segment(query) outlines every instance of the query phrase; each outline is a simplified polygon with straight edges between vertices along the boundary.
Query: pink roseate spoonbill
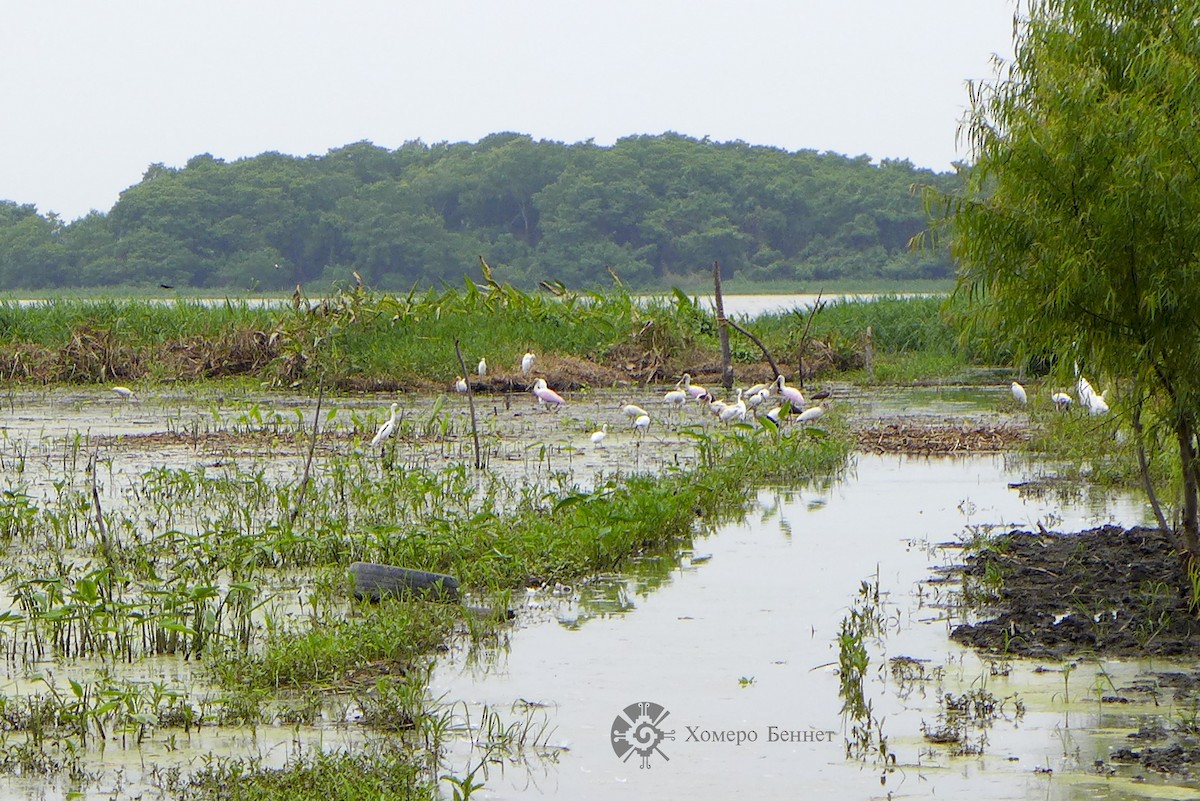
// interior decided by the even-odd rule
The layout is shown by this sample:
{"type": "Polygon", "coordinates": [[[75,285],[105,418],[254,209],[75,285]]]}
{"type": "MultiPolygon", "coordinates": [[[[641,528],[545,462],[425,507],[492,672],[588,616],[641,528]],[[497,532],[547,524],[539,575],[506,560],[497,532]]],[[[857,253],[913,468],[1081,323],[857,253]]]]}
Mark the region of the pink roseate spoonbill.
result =
{"type": "Polygon", "coordinates": [[[370,443],[371,447],[379,446],[394,433],[396,422],[398,403],[392,402],[390,409],[391,413],[390,418],[381,425],[370,443]]]}
{"type": "Polygon", "coordinates": [[[607,424],[603,424],[600,429],[593,432],[590,437],[594,446],[599,447],[603,447],[602,443],[607,436],[607,424]]]}
{"type": "Polygon", "coordinates": [[[786,400],[790,401],[794,408],[801,408],[804,404],[804,399],[802,393],[798,388],[792,387],[786,385],[784,376],[780,373],[775,382],[776,390],[780,396],[786,400]]]}
{"type": "Polygon", "coordinates": [[[681,381],[683,389],[687,392],[688,396],[696,400],[705,400],[710,397],[708,392],[705,387],[692,384],[690,374],[685,372],[682,377],[681,381]]]}
{"type": "Polygon", "coordinates": [[[1024,387],[1019,383],[1014,380],[1011,384],[1011,393],[1016,402],[1022,405],[1027,404],[1028,399],[1026,391],[1024,387]]]}
{"type": "Polygon", "coordinates": [[[640,435],[644,436],[650,426],[651,420],[648,414],[642,414],[634,420],[632,427],[639,432],[640,435]]]}
{"type": "Polygon", "coordinates": [[[1073,402],[1073,398],[1068,393],[1062,392],[1057,392],[1052,394],[1051,399],[1057,409],[1061,411],[1069,409],[1073,402]]]}
{"type": "Polygon", "coordinates": [[[521,359],[520,369],[523,376],[529,376],[532,371],[536,356],[531,352],[526,352],[521,359]]]}
{"type": "Polygon", "coordinates": [[[535,380],[532,390],[532,392],[537,398],[540,405],[549,404],[555,406],[561,406],[565,404],[565,400],[556,392],[548,388],[546,381],[542,377],[535,380]]]}

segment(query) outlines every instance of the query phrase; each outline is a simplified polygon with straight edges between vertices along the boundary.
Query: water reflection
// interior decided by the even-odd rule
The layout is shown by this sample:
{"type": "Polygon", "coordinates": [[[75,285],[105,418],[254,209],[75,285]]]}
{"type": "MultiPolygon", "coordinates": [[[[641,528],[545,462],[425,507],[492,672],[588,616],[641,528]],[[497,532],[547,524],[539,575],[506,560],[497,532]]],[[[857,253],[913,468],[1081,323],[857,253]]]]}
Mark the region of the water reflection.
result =
{"type": "MultiPolygon", "coordinates": [[[[1096,703],[1063,704],[1061,665],[1036,673],[1030,663],[1002,672],[994,661],[949,642],[947,634],[955,619],[949,589],[932,580],[934,564],[956,558],[942,546],[968,539],[978,527],[1081,529],[1105,523],[1136,524],[1146,517],[1140,498],[1121,494],[1070,499],[1016,492],[1008,484],[1023,477],[1000,456],[951,459],[861,456],[846,480],[792,491],[765,489],[745,516],[694,542],[693,558],[646,560],[628,573],[577,587],[548,624],[522,625],[512,632],[511,648],[483,673],[457,659],[443,663],[434,677],[435,692],[502,709],[520,698],[549,708],[559,750],[550,764],[539,766],[534,788],[525,768],[489,778],[486,798],[538,796],[579,799],[671,797],[886,797],[896,795],[1075,798],[1066,773],[1106,747],[1093,735],[1096,727],[1114,723],[1097,715],[1096,703]],[[863,581],[875,582],[888,633],[872,649],[868,690],[898,763],[892,774],[845,759],[835,643],[840,623],[863,581]],[[983,686],[1005,706],[987,728],[984,756],[956,757],[922,737],[922,724],[937,726],[940,699],[983,686]],[[666,735],[648,765],[616,757],[611,741],[615,716],[637,701],[651,701],[670,712],[657,727],[666,735]],[[905,680],[888,668],[900,656],[923,666],[922,678],[905,680]],[[751,731],[756,739],[738,745],[697,734],[751,731]],[[1051,783],[1036,767],[1053,767],[1061,778],[1051,783]],[[1015,716],[1013,698],[1024,698],[1025,713],[1015,716]]],[[[1073,680],[1090,685],[1098,668],[1114,675],[1139,669],[1106,663],[1077,667],[1073,680]]]]}

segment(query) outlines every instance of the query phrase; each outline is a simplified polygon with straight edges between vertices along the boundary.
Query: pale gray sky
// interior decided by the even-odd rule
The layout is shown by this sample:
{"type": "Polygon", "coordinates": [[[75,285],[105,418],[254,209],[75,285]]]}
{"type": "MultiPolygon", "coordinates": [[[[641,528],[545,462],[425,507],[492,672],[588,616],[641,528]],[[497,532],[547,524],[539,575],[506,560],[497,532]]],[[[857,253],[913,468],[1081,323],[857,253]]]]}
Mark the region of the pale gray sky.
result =
{"type": "Polygon", "coordinates": [[[229,161],[271,150],[298,155],[316,154],[364,139],[392,149],[417,138],[428,143],[474,141],[493,132],[512,131],[569,143],[590,139],[605,146],[624,136],[674,131],[691,136],[883,158],[902,158],[941,171],[969,154],[956,147],[956,129],[967,103],[966,80],[992,78],[992,54],[1011,57],[1013,0],[599,0],[587,3],[564,0],[422,0],[203,0],[57,0],[37,3],[0,2],[0,195],[73,220],[94,208],[106,212],[154,161],[177,167],[204,151],[229,161]]]}

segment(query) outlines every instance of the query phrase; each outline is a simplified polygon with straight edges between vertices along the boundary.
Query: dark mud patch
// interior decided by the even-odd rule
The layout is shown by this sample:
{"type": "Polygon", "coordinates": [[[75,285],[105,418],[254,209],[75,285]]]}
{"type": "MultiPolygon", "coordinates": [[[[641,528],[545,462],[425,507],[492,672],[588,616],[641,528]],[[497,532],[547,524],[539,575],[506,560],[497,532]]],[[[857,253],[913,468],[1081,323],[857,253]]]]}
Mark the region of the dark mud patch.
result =
{"type": "Polygon", "coordinates": [[[952,639],[979,649],[1036,658],[1063,659],[1076,654],[1098,654],[1106,656],[1193,656],[1200,653],[1200,620],[1190,607],[1187,589],[1189,585],[1184,563],[1165,534],[1155,529],[1105,526],[1074,534],[1013,532],[993,540],[980,552],[969,557],[962,569],[964,600],[989,618],[955,628],[952,639]]]}

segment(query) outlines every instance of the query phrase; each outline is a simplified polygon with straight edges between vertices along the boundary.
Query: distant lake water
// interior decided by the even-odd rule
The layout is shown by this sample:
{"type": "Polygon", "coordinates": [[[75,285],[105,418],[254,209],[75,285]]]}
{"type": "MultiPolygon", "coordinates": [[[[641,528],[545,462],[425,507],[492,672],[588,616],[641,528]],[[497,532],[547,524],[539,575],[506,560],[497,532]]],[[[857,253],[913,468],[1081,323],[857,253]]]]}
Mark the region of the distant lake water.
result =
{"type": "MultiPolygon", "coordinates": [[[[799,294],[723,294],[725,314],[732,318],[752,318],[767,314],[775,314],[810,309],[820,300],[827,302],[856,301],[869,301],[882,297],[897,297],[904,298],[933,296],[938,293],[883,293],[799,294]]],[[[213,306],[229,303],[255,308],[290,305],[292,298],[264,297],[203,298],[183,295],[179,297],[143,298],[129,298],[152,303],[172,303],[179,300],[213,306]]],[[[715,311],[715,301],[713,295],[690,295],[711,311],[715,311]]],[[[50,302],[45,299],[13,299],[8,301],[23,306],[35,305],[50,302]]],[[[670,300],[670,296],[654,295],[649,297],[670,300]]]]}
{"type": "MultiPolygon", "coordinates": [[[[820,300],[827,302],[854,301],[869,301],[882,297],[895,297],[904,298],[933,296],[937,293],[847,293],[840,294],[723,294],[723,303],[726,316],[752,318],[770,313],[774,314],[797,310],[806,310],[811,308],[820,300]]],[[[709,309],[715,309],[715,300],[713,295],[693,296],[709,309]]]]}

